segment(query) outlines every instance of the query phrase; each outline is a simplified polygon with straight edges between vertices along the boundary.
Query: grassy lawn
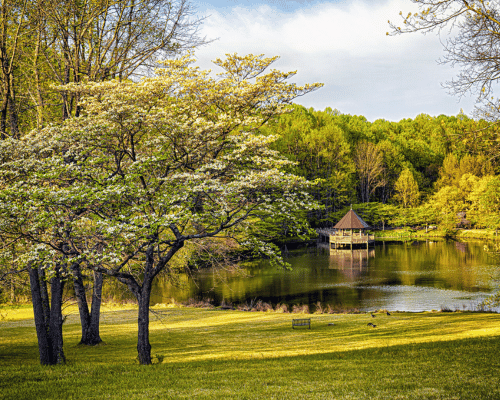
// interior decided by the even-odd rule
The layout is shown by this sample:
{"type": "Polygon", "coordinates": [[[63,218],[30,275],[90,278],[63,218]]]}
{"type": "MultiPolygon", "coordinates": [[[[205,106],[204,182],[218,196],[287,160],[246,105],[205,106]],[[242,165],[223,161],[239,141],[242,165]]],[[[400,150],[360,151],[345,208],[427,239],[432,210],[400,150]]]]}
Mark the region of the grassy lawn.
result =
{"type": "MultiPolygon", "coordinates": [[[[432,229],[426,232],[425,229],[415,230],[408,228],[397,228],[399,229],[378,230],[373,232],[376,238],[399,239],[423,239],[444,238],[451,232],[441,229],[432,229]]],[[[500,236],[492,229],[456,229],[452,236],[457,239],[466,240],[470,239],[491,240],[500,240],[500,236]]]]}
{"type": "Polygon", "coordinates": [[[325,314],[303,315],[181,308],[160,308],[152,315],[151,334],[152,353],[161,363],[145,367],[136,364],[136,310],[105,307],[102,317],[101,336],[106,344],[89,348],[78,346],[80,331],[76,309],[65,310],[70,314],[64,326],[67,366],[39,367],[35,329],[28,308],[10,309],[0,308],[0,399],[335,399],[500,399],[500,314],[462,313],[377,313],[375,319],[368,314],[325,314]],[[312,329],[291,329],[291,320],[295,317],[311,317],[312,329]],[[369,322],[376,324],[376,328],[366,326],[369,322]]]}

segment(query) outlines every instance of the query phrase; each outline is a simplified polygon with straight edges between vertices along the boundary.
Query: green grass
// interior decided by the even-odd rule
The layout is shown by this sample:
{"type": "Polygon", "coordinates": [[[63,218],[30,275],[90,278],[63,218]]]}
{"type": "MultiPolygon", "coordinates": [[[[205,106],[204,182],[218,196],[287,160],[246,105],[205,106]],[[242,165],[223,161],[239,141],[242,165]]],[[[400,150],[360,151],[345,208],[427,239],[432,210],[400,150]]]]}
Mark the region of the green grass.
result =
{"type": "Polygon", "coordinates": [[[32,320],[16,318],[16,312],[4,308],[0,326],[0,399],[333,399],[500,399],[500,315],[475,313],[393,313],[389,316],[379,312],[374,319],[368,314],[311,314],[312,329],[291,329],[292,314],[260,313],[182,308],[161,308],[157,317],[152,315],[151,330],[152,354],[164,359],[162,363],[149,366],[136,365],[136,310],[111,309],[103,313],[101,335],[106,344],[94,347],[78,346],[80,328],[75,310],[66,310],[71,313],[64,326],[65,350],[68,362],[65,366],[39,367],[35,330],[32,320]],[[376,328],[367,327],[368,322],[376,323],[376,328]]]}
{"type": "MultiPolygon", "coordinates": [[[[400,239],[419,239],[446,238],[451,232],[443,229],[433,229],[426,232],[425,229],[415,230],[408,228],[401,228],[397,229],[381,230],[374,231],[375,238],[400,239]]],[[[500,236],[496,235],[495,230],[481,229],[456,229],[452,234],[453,237],[457,239],[472,239],[495,240],[500,240],[500,236]]]]}

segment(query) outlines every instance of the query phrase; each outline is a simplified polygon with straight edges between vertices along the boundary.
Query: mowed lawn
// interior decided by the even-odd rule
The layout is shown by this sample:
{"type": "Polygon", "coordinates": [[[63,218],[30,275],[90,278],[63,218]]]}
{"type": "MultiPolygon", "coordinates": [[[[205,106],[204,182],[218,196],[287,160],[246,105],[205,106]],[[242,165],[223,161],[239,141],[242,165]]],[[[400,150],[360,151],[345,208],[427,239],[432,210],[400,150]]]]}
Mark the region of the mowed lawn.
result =
{"type": "Polygon", "coordinates": [[[157,308],[151,315],[151,341],[155,364],[151,366],[141,366],[136,363],[136,311],[103,307],[101,335],[106,344],[94,347],[78,346],[80,331],[76,309],[67,309],[69,315],[64,325],[66,366],[39,367],[35,329],[30,308],[10,309],[0,307],[0,399],[334,399],[500,399],[500,315],[481,313],[392,313],[389,317],[385,313],[367,314],[325,314],[301,315],[270,312],[251,312],[185,308],[157,308]],[[310,318],[312,329],[291,327],[291,318],[310,318]]]}

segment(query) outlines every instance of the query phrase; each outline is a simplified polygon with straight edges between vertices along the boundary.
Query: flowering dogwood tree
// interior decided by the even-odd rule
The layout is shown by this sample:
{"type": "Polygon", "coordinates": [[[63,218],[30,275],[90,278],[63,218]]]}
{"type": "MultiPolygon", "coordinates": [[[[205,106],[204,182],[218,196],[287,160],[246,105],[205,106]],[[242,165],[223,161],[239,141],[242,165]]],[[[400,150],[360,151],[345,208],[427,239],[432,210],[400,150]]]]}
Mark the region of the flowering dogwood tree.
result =
{"type": "MultiPolygon", "coordinates": [[[[114,277],[128,286],[138,300],[138,359],[141,364],[151,364],[151,348],[149,340],[149,304],[153,280],[161,271],[168,270],[186,242],[206,238],[238,234],[255,218],[279,216],[294,222],[296,210],[314,207],[306,192],[307,182],[303,179],[282,171],[290,162],[268,147],[276,138],[259,134],[259,128],[267,121],[284,112],[293,99],[319,88],[321,84],[298,86],[285,81],[295,74],[267,69],[277,58],[229,55],[214,62],[224,71],[216,77],[191,65],[193,61],[188,55],[179,59],[166,61],[156,76],[136,82],[106,82],[64,87],[83,95],[82,116],[68,120],[62,125],[48,127],[19,140],[10,140],[0,146],[2,186],[0,210],[13,225],[17,214],[25,222],[16,225],[28,248],[22,259],[25,263],[51,265],[59,273],[77,263],[114,277]],[[8,202],[16,205],[14,209],[7,207],[8,202]]],[[[249,240],[242,244],[275,257],[272,246],[249,240]]]]}

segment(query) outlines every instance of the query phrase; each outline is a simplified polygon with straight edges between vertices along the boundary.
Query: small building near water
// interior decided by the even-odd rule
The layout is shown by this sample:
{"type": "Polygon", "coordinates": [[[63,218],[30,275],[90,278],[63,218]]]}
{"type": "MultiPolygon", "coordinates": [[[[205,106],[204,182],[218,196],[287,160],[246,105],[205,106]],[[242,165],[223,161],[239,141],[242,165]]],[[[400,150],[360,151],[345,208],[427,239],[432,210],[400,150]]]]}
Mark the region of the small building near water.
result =
{"type": "Polygon", "coordinates": [[[369,245],[375,242],[374,236],[364,232],[371,227],[351,208],[343,218],[335,225],[333,229],[326,229],[318,230],[321,240],[328,238],[329,248],[334,249],[349,247],[351,249],[362,246],[368,248],[369,245]]]}

